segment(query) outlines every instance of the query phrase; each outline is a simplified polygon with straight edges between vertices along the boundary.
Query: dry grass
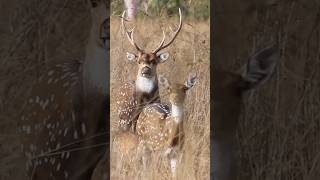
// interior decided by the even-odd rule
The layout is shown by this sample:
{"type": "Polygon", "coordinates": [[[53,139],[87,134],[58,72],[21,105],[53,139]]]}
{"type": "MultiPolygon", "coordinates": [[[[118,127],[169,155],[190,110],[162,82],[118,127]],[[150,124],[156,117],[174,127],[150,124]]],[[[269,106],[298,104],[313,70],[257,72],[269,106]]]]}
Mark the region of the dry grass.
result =
{"type": "MultiPolygon", "coordinates": [[[[164,74],[169,80],[173,81],[182,82],[186,79],[189,72],[197,72],[199,76],[198,83],[188,94],[185,105],[186,118],[184,126],[186,134],[186,142],[183,148],[180,166],[178,168],[178,179],[202,180],[209,179],[210,165],[210,113],[209,109],[210,97],[209,52],[209,22],[184,22],[182,30],[173,44],[168,49],[171,58],[166,62],[158,66],[158,74],[164,74]]],[[[129,80],[134,80],[137,72],[137,65],[126,61],[125,52],[133,50],[120,29],[119,18],[115,17],[111,19],[111,105],[111,136],[117,132],[117,125],[118,117],[115,108],[117,98],[115,95],[123,83],[129,80]]],[[[142,165],[140,161],[132,159],[121,159],[116,150],[111,148],[111,175],[112,179],[170,179],[170,171],[167,159],[159,154],[153,154],[148,173],[142,171],[142,165]],[[120,161],[125,162],[119,166],[120,161]]],[[[135,38],[138,43],[150,51],[160,42],[162,34],[159,27],[161,20],[157,19],[152,21],[140,20],[136,23],[135,38]]],[[[167,101],[166,93],[160,86],[160,95],[163,101],[167,101]]],[[[171,21],[162,27],[167,27],[177,23],[177,19],[171,21]]]]}

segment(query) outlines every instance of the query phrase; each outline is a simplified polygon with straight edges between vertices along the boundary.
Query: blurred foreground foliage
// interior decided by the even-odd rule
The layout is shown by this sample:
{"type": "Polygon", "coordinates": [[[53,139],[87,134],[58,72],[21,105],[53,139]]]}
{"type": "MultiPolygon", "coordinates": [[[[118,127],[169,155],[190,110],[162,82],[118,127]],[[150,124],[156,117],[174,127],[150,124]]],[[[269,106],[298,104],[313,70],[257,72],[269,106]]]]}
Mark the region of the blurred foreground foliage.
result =
{"type": "MultiPolygon", "coordinates": [[[[164,16],[162,15],[172,16],[177,15],[177,10],[179,7],[182,9],[184,16],[185,17],[192,20],[207,20],[210,16],[210,0],[142,0],[138,0],[139,4],[138,10],[138,16],[143,16],[144,14],[144,7],[142,4],[143,1],[147,1],[148,3],[148,14],[150,14],[153,16],[164,16]]],[[[120,15],[121,13],[125,8],[124,4],[124,0],[112,0],[111,4],[112,14],[115,15],[120,15]]]]}

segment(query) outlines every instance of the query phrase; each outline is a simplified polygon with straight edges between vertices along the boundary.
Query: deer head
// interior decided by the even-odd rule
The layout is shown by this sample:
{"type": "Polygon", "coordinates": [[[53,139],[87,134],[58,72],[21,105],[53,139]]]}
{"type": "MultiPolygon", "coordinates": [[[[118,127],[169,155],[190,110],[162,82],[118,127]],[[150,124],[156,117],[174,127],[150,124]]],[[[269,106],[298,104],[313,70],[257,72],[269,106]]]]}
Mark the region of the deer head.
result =
{"type": "Polygon", "coordinates": [[[131,45],[136,49],[137,53],[133,53],[127,52],[127,59],[134,62],[138,63],[138,68],[139,68],[137,76],[137,88],[142,91],[150,92],[154,87],[157,82],[157,74],[156,69],[158,64],[165,62],[169,57],[169,53],[166,52],[160,53],[159,52],[164,49],[171,45],[179,33],[181,29],[182,25],[182,18],[181,11],[179,8],[179,16],[180,18],[179,25],[173,36],[169,42],[165,43],[165,33],[163,30],[163,38],[158,47],[149,53],[145,52],[134,40],[134,27],[130,30],[127,29],[124,18],[126,11],[123,12],[122,17],[122,26],[131,45]]]}
{"type": "Polygon", "coordinates": [[[218,179],[227,180],[237,179],[238,175],[237,168],[237,160],[238,158],[236,154],[237,150],[236,133],[243,100],[243,94],[248,91],[257,88],[269,80],[274,71],[276,65],[279,60],[279,54],[278,49],[274,46],[270,46],[259,51],[252,55],[249,59],[246,72],[243,76],[235,73],[214,69],[213,86],[213,99],[214,105],[213,112],[214,116],[211,125],[213,140],[211,144],[213,148],[211,151],[211,158],[212,156],[211,166],[213,171],[211,176],[218,179]]]}
{"type": "Polygon", "coordinates": [[[159,79],[160,85],[167,89],[169,93],[169,100],[172,105],[178,106],[182,106],[184,102],[187,90],[188,90],[194,86],[196,82],[197,78],[197,74],[193,73],[191,73],[188,78],[185,82],[184,84],[180,83],[170,83],[170,81],[163,76],[161,75],[159,79]]]}

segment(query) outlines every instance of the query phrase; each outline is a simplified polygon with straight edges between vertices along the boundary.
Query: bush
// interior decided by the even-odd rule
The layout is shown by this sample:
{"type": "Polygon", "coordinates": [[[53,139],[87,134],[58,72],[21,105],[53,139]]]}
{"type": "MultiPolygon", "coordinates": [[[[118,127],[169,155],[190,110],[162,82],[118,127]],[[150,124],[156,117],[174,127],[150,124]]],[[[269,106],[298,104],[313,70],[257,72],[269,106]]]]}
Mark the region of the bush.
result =
{"type": "MultiPolygon", "coordinates": [[[[208,0],[188,0],[190,1],[184,0],[150,0],[148,9],[148,13],[157,16],[167,15],[170,16],[176,15],[177,10],[179,7],[183,10],[184,16],[190,18],[194,18],[198,20],[207,20],[210,16],[210,1],[208,0]]],[[[117,0],[112,2],[111,6],[112,10],[112,14],[120,14],[124,9],[124,1],[122,0],[117,0]]],[[[139,13],[139,16],[143,15],[143,13],[139,13]]],[[[140,5],[140,9],[142,9],[141,7],[140,5]]]]}

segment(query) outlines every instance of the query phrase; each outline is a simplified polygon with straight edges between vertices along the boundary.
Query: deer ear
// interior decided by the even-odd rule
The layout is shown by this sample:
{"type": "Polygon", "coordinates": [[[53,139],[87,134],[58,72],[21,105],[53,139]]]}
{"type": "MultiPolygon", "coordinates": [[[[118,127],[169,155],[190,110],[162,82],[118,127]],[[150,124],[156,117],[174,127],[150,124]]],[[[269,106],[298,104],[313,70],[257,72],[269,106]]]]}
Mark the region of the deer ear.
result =
{"type": "Polygon", "coordinates": [[[126,55],[127,59],[130,61],[135,61],[137,56],[135,54],[127,52],[126,55]]]}
{"type": "Polygon", "coordinates": [[[162,63],[166,61],[169,57],[169,53],[167,52],[163,52],[165,53],[161,53],[159,56],[159,58],[158,63],[162,63]]]}
{"type": "Polygon", "coordinates": [[[169,81],[164,75],[160,74],[158,79],[159,83],[159,85],[163,86],[165,89],[170,89],[171,86],[169,81]]]}
{"type": "Polygon", "coordinates": [[[245,90],[249,90],[255,88],[269,80],[275,69],[276,65],[280,58],[280,54],[278,49],[274,46],[272,46],[263,49],[257,52],[250,58],[249,59],[247,66],[246,72],[243,78],[243,82],[241,84],[241,89],[245,90]]]}
{"type": "Polygon", "coordinates": [[[197,78],[197,74],[195,73],[191,73],[189,76],[189,77],[185,83],[185,90],[187,90],[193,87],[196,83],[197,78]]]}

